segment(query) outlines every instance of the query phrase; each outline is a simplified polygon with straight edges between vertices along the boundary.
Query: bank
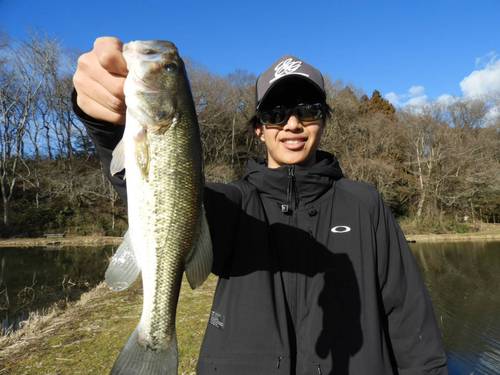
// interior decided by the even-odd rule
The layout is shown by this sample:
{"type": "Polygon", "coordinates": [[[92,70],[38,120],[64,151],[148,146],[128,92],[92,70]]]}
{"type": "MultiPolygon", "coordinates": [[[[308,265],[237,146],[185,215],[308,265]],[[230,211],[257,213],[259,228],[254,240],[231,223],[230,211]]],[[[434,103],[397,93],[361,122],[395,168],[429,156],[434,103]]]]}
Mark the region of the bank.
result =
{"type": "MultiPolygon", "coordinates": [[[[0,336],[0,374],[18,375],[61,374],[108,374],[127,340],[139,321],[142,311],[142,283],[138,281],[127,290],[120,292],[112,292],[102,283],[82,296],[80,300],[70,304],[64,309],[53,308],[38,314],[32,314],[29,320],[23,324],[20,330],[7,336],[0,336]]],[[[195,374],[196,363],[207,321],[217,280],[216,276],[210,276],[203,286],[192,292],[184,279],[177,314],[177,326],[179,350],[179,374],[195,374]]]]}

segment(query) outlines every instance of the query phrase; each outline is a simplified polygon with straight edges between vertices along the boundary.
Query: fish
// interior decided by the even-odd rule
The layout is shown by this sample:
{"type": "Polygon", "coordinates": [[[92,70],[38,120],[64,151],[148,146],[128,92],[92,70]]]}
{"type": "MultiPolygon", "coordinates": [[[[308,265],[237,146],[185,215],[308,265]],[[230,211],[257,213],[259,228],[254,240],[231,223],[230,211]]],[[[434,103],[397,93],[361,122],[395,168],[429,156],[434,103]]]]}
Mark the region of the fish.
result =
{"type": "Polygon", "coordinates": [[[200,131],[186,68],[176,46],[167,40],[131,41],[123,46],[123,55],[129,71],[124,87],[125,99],[127,106],[126,122],[123,138],[114,150],[110,170],[113,175],[125,169],[128,200],[127,204],[129,227],[123,241],[109,265],[105,277],[106,284],[113,290],[122,290],[130,286],[141,272],[143,284],[143,308],[140,321],[114,364],[110,374],[178,374],[178,354],[175,321],[177,305],[184,271],[191,288],[196,288],[203,284],[210,273],[213,259],[211,238],[203,204],[204,177],[203,172],[203,155],[200,131]]]}

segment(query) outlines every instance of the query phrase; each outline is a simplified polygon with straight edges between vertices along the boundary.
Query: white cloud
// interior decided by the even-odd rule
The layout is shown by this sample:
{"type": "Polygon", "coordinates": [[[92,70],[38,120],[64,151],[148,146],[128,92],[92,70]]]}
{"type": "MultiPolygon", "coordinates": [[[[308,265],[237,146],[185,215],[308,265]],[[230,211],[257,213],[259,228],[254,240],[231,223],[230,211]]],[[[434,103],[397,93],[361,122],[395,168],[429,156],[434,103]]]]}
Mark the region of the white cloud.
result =
{"type": "Polygon", "coordinates": [[[453,96],[448,94],[444,94],[440,96],[439,96],[436,101],[445,105],[450,105],[454,103],[460,99],[459,97],[453,96]]]}
{"type": "Polygon", "coordinates": [[[484,65],[483,69],[474,71],[460,82],[460,86],[463,92],[466,97],[473,97],[487,94],[496,91],[500,91],[500,61],[497,54],[494,51],[481,58],[476,58],[476,65],[484,65]]]}
{"type": "Polygon", "coordinates": [[[427,97],[426,95],[422,95],[420,96],[419,96],[412,98],[405,103],[404,105],[407,106],[421,106],[426,103],[427,99],[427,97]]]}
{"type": "Polygon", "coordinates": [[[395,106],[399,106],[399,103],[400,105],[397,95],[393,92],[391,92],[387,94],[386,93],[385,97],[391,104],[395,106]]]}
{"type": "Polygon", "coordinates": [[[413,96],[418,96],[422,95],[425,90],[426,89],[422,86],[413,86],[407,91],[413,96]]]}
{"type": "Polygon", "coordinates": [[[490,108],[488,112],[485,116],[485,119],[487,123],[495,123],[500,117],[500,111],[498,107],[494,106],[490,108]]]}
{"type": "Polygon", "coordinates": [[[398,95],[392,91],[384,96],[389,102],[395,106],[399,107],[403,107],[407,105],[417,105],[424,104],[428,97],[424,93],[426,89],[422,86],[413,86],[404,94],[398,95]]]}

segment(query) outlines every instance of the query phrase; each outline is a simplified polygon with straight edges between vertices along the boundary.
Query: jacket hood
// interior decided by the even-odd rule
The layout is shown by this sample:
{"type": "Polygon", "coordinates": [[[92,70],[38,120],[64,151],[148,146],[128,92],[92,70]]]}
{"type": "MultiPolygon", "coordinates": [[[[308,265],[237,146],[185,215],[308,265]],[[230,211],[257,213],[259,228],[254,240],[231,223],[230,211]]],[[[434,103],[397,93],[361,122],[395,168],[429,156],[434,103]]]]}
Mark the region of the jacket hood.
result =
{"type": "Polygon", "coordinates": [[[338,161],[334,156],[329,153],[321,151],[317,151],[316,156],[317,163],[311,167],[305,167],[297,165],[291,166],[287,165],[277,168],[268,168],[267,160],[260,158],[250,158],[245,172],[243,178],[255,186],[258,191],[264,196],[280,203],[290,202],[292,199],[296,202],[296,206],[301,206],[312,202],[319,198],[331,188],[333,182],[344,177],[338,161]]]}

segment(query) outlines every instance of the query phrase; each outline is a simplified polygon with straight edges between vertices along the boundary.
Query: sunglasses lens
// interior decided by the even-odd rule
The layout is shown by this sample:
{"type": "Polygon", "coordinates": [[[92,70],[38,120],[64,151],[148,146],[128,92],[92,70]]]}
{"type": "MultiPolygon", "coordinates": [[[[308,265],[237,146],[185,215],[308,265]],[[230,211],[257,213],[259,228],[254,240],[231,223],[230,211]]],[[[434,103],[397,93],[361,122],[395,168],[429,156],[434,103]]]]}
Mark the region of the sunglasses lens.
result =
{"type": "Polygon", "coordinates": [[[289,110],[283,106],[278,106],[268,111],[260,112],[259,117],[262,123],[266,125],[280,125],[288,120],[288,114],[289,110]]]}
{"type": "Polygon", "coordinates": [[[299,120],[308,122],[309,121],[315,121],[321,118],[322,118],[323,108],[322,110],[322,106],[319,102],[315,104],[301,104],[295,108],[295,112],[299,120]]]}

